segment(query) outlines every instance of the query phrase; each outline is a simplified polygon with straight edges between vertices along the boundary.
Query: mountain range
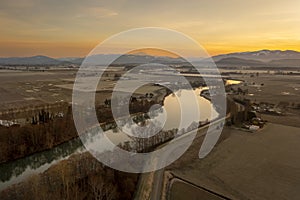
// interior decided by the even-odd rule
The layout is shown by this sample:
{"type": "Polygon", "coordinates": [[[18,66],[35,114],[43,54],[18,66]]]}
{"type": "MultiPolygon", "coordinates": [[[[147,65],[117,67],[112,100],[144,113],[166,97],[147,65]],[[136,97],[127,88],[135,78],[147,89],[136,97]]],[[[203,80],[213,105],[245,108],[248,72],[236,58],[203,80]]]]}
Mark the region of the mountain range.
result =
{"type": "MultiPolygon", "coordinates": [[[[240,66],[259,67],[300,67],[300,52],[296,51],[288,50],[284,51],[278,50],[261,50],[259,51],[243,52],[224,54],[211,57],[215,62],[217,66],[222,67],[236,67],[240,66]]],[[[132,64],[151,63],[173,64],[187,63],[184,59],[180,58],[176,58],[163,56],[155,56],[144,54],[130,54],[121,56],[116,54],[99,54],[90,56],[89,63],[94,64],[102,65],[107,64],[114,60],[114,58],[119,57],[118,59],[114,61],[114,64],[132,64]]],[[[79,65],[83,62],[84,58],[77,57],[59,58],[53,58],[45,56],[39,55],[38,56],[26,57],[20,57],[0,58],[0,65],[67,65],[74,64],[79,65]]],[[[193,61],[201,63],[205,62],[206,58],[193,58],[193,61]]]]}
{"type": "Polygon", "coordinates": [[[218,55],[213,57],[213,58],[215,62],[218,67],[242,66],[257,67],[299,67],[300,69],[300,52],[296,51],[288,50],[284,51],[278,50],[259,50],[261,51],[243,52],[233,53],[218,55]]]}

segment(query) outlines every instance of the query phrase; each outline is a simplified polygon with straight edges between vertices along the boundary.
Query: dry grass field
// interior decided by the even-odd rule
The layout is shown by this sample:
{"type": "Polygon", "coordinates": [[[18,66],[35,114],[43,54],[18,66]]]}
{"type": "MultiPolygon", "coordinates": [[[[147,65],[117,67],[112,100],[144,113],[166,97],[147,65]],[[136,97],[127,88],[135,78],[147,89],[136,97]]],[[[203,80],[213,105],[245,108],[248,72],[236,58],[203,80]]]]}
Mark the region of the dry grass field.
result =
{"type": "MultiPolygon", "coordinates": [[[[192,147],[178,160],[167,169],[176,176],[200,186],[233,199],[255,199],[259,200],[264,199],[298,199],[300,192],[300,157],[299,153],[300,149],[300,128],[269,123],[261,130],[254,133],[246,132],[227,127],[223,130],[222,137],[219,143],[207,157],[201,160],[197,157],[202,140],[195,141],[192,147]]],[[[181,195],[171,199],[184,199],[185,195],[181,195]]],[[[187,190],[186,184],[181,190],[187,190]]],[[[191,188],[188,191],[196,190],[191,188]]],[[[171,189],[171,193],[176,190],[171,189]]]]}

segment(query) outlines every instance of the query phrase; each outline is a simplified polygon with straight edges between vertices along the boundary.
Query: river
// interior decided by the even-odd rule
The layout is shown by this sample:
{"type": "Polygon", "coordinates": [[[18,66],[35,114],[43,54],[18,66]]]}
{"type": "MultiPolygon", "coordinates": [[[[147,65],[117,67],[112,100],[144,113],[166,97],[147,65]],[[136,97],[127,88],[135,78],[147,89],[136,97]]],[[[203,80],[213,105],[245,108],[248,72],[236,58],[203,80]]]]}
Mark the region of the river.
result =
{"type": "MultiPolygon", "coordinates": [[[[77,138],[57,146],[49,150],[41,152],[13,161],[1,164],[0,167],[0,191],[1,191],[9,186],[23,181],[33,175],[39,173],[43,172],[53,165],[62,160],[66,159],[70,156],[74,154],[84,152],[85,150],[79,138],[77,138]]],[[[169,130],[175,128],[177,128],[181,118],[179,104],[177,99],[174,94],[170,94],[164,99],[164,103],[162,107],[166,112],[168,117],[163,126],[163,130],[169,130]]],[[[210,102],[206,99],[200,96],[200,93],[204,88],[201,87],[194,89],[197,99],[199,107],[200,113],[200,117],[199,121],[203,122],[212,120],[218,117],[218,113],[210,102]]],[[[113,143],[117,144],[131,139],[128,136],[117,129],[111,129],[105,131],[106,136],[111,139],[113,143]]],[[[182,97],[184,101],[190,101],[190,99],[184,99],[185,97],[186,89],[182,89],[175,92],[182,97]]],[[[193,119],[185,118],[182,122],[182,127],[188,127],[193,119]]],[[[158,113],[155,117],[156,120],[160,121],[162,116],[158,113]]],[[[239,83],[233,80],[232,84],[237,84],[239,83]]]]}

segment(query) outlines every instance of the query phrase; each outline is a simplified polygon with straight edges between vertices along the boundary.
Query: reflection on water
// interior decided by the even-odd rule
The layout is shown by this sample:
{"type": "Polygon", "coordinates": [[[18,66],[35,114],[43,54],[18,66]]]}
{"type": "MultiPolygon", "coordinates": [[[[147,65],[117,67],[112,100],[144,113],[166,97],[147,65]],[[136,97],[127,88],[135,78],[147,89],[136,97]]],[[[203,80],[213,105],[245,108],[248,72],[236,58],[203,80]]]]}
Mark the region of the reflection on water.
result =
{"type": "Polygon", "coordinates": [[[48,169],[52,165],[56,163],[61,160],[66,158],[73,153],[82,151],[83,149],[81,141],[79,139],[75,139],[68,142],[62,144],[49,150],[37,153],[18,160],[6,163],[0,165],[0,191],[5,187],[10,185],[21,181],[25,178],[29,176],[34,173],[39,173],[44,171],[48,169]]]}
{"type": "MultiPolygon", "coordinates": [[[[67,158],[72,154],[85,151],[80,139],[77,138],[46,151],[40,152],[12,162],[6,163],[0,165],[0,190],[1,190],[8,186],[19,182],[36,173],[40,173],[48,169],[52,165],[59,161],[67,158]]],[[[164,112],[157,112],[153,119],[162,122],[164,117],[166,117],[166,119],[162,130],[171,130],[178,127],[181,119],[181,111],[178,100],[174,94],[170,94],[165,98],[164,103],[161,109],[165,110],[167,114],[167,117],[162,114],[164,112]]],[[[199,107],[200,115],[200,119],[195,119],[193,115],[188,118],[182,119],[182,127],[188,127],[194,121],[205,121],[217,118],[218,114],[211,103],[207,100],[199,95],[202,89],[202,87],[194,90],[199,107]]],[[[109,126],[111,127],[105,131],[106,136],[115,144],[118,144],[125,141],[129,141],[130,139],[126,134],[121,132],[113,126],[109,126]]],[[[192,101],[184,94],[189,91],[183,90],[176,91],[176,95],[180,96],[186,102],[192,101]]],[[[124,127],[128,126],[125,122],[124,127]]],[[[129,127],[133,128],[132,123],[129,127]]]]}
{"type": "MultiPolygon", "coordinates": [[[[195,95],[197,98],[197,102],[199,107],[198,109],[200,113],[200,119],[196,119],[195,116],[191,116],[190,114],[188,118],[186,118],[182,119],[182,126],[185,128],[191,125],[193,121],[199,122],[198,121],[204,122],[205,121],[212,120],[218,117],[218,114],[211,102],[204,98],[199,95],[201,93],[202,89],[203,88],[198,88],[194,90],[195,95]]],[[[180,123],[181,117],[181,109],[178,101],[175,95],[170,95],[165,98],[164,105],[164,107],[167,113],[167,119],[164,128],[164,130],[170,130],[174,128],[178,128],[178,124],[180,123]]],[[[185,96],[186,90],[179,90],[177,95],[184,101],[186,102],[193,101],[192,99],[188,99],[186,94],[185,96]]],[[[188,112],[188,110],[183,109],[184,112],[188,112]]],[[[187,109],[196,109],[192,107],[190,108],[187,109]]]]}

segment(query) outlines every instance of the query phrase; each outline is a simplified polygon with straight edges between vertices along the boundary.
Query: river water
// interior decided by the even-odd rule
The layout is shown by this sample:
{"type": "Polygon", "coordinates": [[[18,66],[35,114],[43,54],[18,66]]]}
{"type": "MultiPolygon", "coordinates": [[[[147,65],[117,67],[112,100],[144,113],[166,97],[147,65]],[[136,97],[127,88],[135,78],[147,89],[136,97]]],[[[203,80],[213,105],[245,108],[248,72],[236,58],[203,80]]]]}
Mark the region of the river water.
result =
{"type": "MultiPolygon", "coordinates": [[[[49,150],[37,153],[11,162],[5,163],[0,165],[0,191],[8,187],[9,186],[22,181],[35,174],[44,172],[46,170],[51,166],[64,159],[66,159],[70,156],[74,154],[84,152],[85,150],[79,138],[77,138],[62,144],[49,150]]],[[[167,119],[164,123],[163,130],[169,130],[177,127],[181,119],[179,102],[174,94],[170,94],[164,99],[164,103],[162,107],[166,111],[167,115],[167,119]]],[[[218,113],[210,102],[206,99],[200,96],[200,92],[205,88],[195,88],[193,92],[197,95],[196,96],[199,107],[200,114],[200,118],[198,121],[206,122],[214,119],[218,117],[218,113]]],[[[106,136],[116,144],[123,142],[130,139],[128,136],[117,129],[112,129],[105,131],[106,136]]],[[[185,98],[185,93],[189,92],[184,89],[176,91],[177,95],[182,97],[184,101],[190,101],[190,99],[185,98]]],[[[193,119],[186,118],[182,120],[183,127],[188,127],[193,119]]],[[[159,114],[154,118],[160,121],[162,116],[159,114]]],[[[233,84],[237,84],[239,82],[233,82],[233,84]]]]}

